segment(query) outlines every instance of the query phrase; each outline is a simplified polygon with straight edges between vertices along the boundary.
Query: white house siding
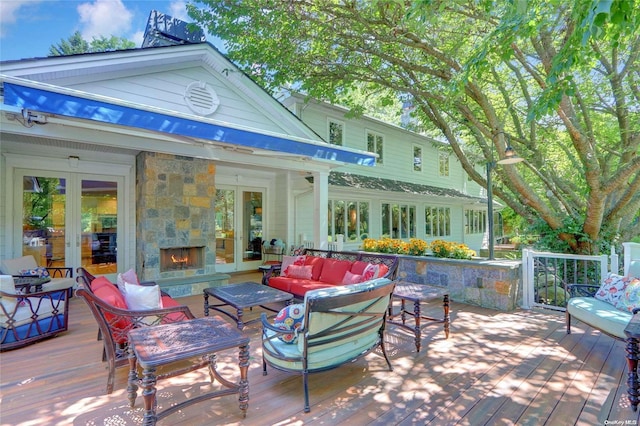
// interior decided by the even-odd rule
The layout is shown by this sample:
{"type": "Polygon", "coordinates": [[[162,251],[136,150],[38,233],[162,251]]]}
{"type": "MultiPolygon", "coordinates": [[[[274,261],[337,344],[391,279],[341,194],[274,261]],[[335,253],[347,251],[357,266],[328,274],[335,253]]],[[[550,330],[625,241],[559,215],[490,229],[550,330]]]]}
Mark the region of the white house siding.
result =
{"type": "MultiPolygon", "coordinates": [[[[452,241],[463,242],[473,249],[477,251],[486,243],[486,236],[482,234],[464,235],[464,209],[486,210],[486,204],[479,200],[486,196],[486,190],[468,178],[454,154],[449,153],[449,176],[439,176],[439,147],[447,146],[440,142],[366,116],[351,120],[345,117],[347,110],[341,107],[312,101],[305,104],[303,96],[294,95],[284,100],[284,105],[299,116],[301,120],[328,141],[328,120],[332,119],[343,124],[344,146],[367,151],[366,135],[369,130],[384,136],[383,164],[378,164],[373,168],[369,168],[352,165],[340,167],[335,171],[451,189],[479,199],[418,195],[401,192],[387,192],[337,187],[330,187],[329,198],[353,201],[371,201],[370,212],[369,237],[378,238],[382,235],[380,216],[382,202],[403,203],[416,206],[417,216],[417,236],[428,241],[440,238],[452,241]],[[451,235],[444,237],[426,237],[425,231],[424,208],[431,207],[450,207],[451,235]],[[413,170],[413,146],[421,146],[423,166],[419,172],[413,170]]],[[[304,218],[310,216],[310,212],[298,214],[296,222],[299,227],[307,230],[311,225],[304,226],[304,218]]],[[[345,249],[354,249],[360,246],[359,242],[350,242],[346,240],[345,249]]],[[[309,204],[301,198],[297,203],[300,209],[309,204]]]]}
{"type": "Polygon", "coordinates": [[[186,68],[148,74],[144,74],[111,80],[106,80],[70,86],[71,88],[129,101],[144,105],[149,105],[186,114],[195,114],[188,106],[185,100],[184,95],[187,88],[192,82],[204,82],[215,91],[221,103],[214,113],[205,117],[232,124],[280,133],[287,133],[285,129],[262,111],[258,110],[253,103],[242,94],[225,84],[220,77],[206,70],[201,66],[191,66],[186,68]]]}

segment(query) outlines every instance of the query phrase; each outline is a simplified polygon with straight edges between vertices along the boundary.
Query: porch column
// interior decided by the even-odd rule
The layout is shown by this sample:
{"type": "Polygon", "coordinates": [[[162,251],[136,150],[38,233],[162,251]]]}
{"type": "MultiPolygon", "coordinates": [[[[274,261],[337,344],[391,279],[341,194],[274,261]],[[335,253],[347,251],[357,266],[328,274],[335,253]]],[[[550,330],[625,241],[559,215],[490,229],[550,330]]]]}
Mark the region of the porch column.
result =
{"type": "Polygon", "coordinates": [[[327,215],[328,197],[328,172],[313,172],[314,192],[314,215],[313,240],[316,248],[327,249],[328,245],[328,219],[327,215]]]}

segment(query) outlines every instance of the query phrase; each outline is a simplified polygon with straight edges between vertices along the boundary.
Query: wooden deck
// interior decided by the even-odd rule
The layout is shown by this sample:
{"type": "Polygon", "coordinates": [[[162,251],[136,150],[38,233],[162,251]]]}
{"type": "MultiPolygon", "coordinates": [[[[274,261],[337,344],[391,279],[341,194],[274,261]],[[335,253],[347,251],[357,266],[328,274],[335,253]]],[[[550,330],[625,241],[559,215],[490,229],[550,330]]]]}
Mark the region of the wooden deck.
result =
{"type": "MultiPolygon", "coordinates": [[[[445,341],[441,324],[424,329],[422,352],[417,355],[411,334],[393,326],[388,328],[387,345],[394,371],[389,372],[381,355],[376,352],[339,369],[310,375],[311,413],[304,414],[301,377],[270,369],[263,377],[258,323],[248,327],[247,332],[251,338],[250,399],[247,419],[240,417],[236,396],[227,396],[191,406],[158,423],[168,425],[209,425],[220,424],[265,425],[409,424],[430,425],[572,425],[637,424],[639,417],[630,408],[626,394],[627,373],[624,345],[576,321],[570,336],[565,333],[563,314],[555,312],[522,311],[507,313],[456,303],[452,303],[451,337],[445,341]]],[[[135,408],[129,409],[126,396],[126,367],[118,370],[115,392],[105,395],[107,372],[101,360],[102,342],[96,340],[97,326],[84,302],[74,297],[71,301],[70,328],[67,333],[30,346],[1,354],[0,425],[141,425],[143,399],[139,396],[135,408]]],[[[206,368],[158,383],[159,410],[210,389],[206,368]]],[[[219,354],[219,369],[237,378],[236,351],[219,354]]],[[[197,317],[203,316],[203,299],[199,295],[182,299],[197,317]]],[[[438,316],[442,309],[436,304],[426,311],[438,316]]]]}

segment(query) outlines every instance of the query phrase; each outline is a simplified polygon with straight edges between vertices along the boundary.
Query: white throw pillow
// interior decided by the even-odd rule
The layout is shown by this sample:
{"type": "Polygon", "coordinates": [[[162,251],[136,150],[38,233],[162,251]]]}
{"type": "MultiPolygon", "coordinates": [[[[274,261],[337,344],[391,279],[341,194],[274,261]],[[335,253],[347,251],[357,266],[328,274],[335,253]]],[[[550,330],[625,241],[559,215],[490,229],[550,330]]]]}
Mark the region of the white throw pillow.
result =
{"type": "Polygon", "coordinates": [[[127,305],[130,310],[149,310],[162,308],[160,287],[158,285],[146,286],[124,282],[124,288],[125,290],[124,295],[127,305]]]}

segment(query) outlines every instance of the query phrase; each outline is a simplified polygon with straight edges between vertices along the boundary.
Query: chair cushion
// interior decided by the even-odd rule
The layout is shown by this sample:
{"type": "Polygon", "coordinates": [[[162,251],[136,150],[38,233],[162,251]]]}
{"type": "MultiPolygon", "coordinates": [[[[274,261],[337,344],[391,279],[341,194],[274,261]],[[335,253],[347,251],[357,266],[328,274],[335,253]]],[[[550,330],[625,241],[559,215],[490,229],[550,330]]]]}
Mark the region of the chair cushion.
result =
{"type": "Polygon", "coordinates": [[[17,258],[11,259],[6,259],[2,261],[2,271],[7,274],[12,275],[20,275],[19,271],[37,268],[38,266],[35,259],[32,255],[28,255],[17,258]]]}
{"type": "Polygon", "coordinates": [[[332,259],[328,258],[330,259],[325,259],[324,263],[319,280],[326,283],[335,284],[342,284],[345,274],[350,269],[352,262],[345,260],[332,259]]]}
{"type": "MultiPolygon", "coordinates": [[[[52,300],[47,298],[33,297],[23,298],[19,306],[15,310],[7,311],[12,314],[12,319],[14,322],[14,326],[16,327],[33,322],[34,311],[37,315],[37,321],[51,317],[53,315],[54,307],[57,311],[56,315],[64,315],[65,307],[65,301],[52,300]]],[[[8,317],[4,315],[4,313],[0,313],[0,325],[4,327],[8,317]]]]}
{"type": "Polygon", "coordinates": [[[302,297],[309,291],[314,290],[335,287],[335,285],[320,281],[306,280],[297,279],[293,279],[290,283],[288,292],[295,295],[295,296],[302,297]]]}
{"type": "Polygon", "coordinates": [[[355,273],[353,274],[363,275],[365,269],[369,264],[368,262],[360,261],[354,261],[350,270],[350,272],[355,273]]]}
{"type": "Polygon", "coordinates": [[[312,275],[311,280],[319,280],[320,275],[324,264],[325,258],[310,256],[305,256],[305,265],[313,265],[312,275]]]}
{"type": "MultiPolygon", "coordinates": [[[[0,275],[0,291],[10,294],[16,294],[15,284],[12,275],[0,275]]],[[[7,297],[2,299],[0,295],[0,302],[8,313],[10,313],[14,311],[16,304],[16,299],[7,297]]]]}
{"type": "Polygon", "coordinates": [[[281,309],[274,319],[273,325],[281,330],[292,331],[292,333],[280,336],[279,339],[286,343],[290,344],[295,343],[297,336],[297,329],[302,327],[304,316],[305,307],[304,304],[292,304],[281,309]]]}
{"type": "Polygon", "coordinates": [[[100,287],[107,286],[114,287],[114,284],[107,278],[103,276],[99,277],[96,277],[90,284],[91,290],[94,294],[100,287]]]}
{"type": "Polygon", "coordinates": [[[631,280],[629,277],[624,277],[610,272],[607,277],[603,281],[600,287],[594,296],[597,299],[609,303],[615,307],[618,301],[618,300],[631,280]]]}
{"type": "Polygon", "coordinates": [[[631,320],[632,314],[628,312],[624,312],[614,308],[607,302],[591,297],[572,297],[567,303],[567,310],[571,316],[585,323],[612,335],[623,339],[627,338],[623,331],[631,320]]]}
{"type": "Polygon", "coordinates": [[[128,309],[126,301],[124,297],[117,288],[116,286],[112,285],[108,286],[106,285],[102,285],[95,290],[94,294],[106,303],[114,307],[122,309],[128,309]]]}

